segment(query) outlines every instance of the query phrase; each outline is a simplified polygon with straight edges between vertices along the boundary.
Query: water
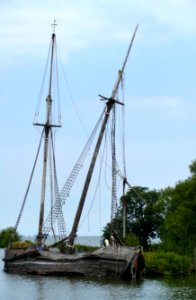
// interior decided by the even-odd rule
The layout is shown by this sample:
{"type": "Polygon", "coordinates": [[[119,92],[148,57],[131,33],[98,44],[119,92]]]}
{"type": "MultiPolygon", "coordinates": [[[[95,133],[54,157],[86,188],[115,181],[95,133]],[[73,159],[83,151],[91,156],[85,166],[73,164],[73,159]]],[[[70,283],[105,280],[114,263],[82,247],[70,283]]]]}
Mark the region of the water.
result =
{"type": "Polygon", "coordinates": [[[38,276],[30,276],[7,274],[3,272],[3,263],[2,258],[4,253],[2,249],[0,249],[0,300],[19,300],[23,299],[28,300],[78,300],[76,299],[85,300],[91,299],[108,300],[126,300],[130,299],[137,300],[196,300],[196,273],[189,276],[171,277],[155,279],[147,279],[145,278],[140,281],[125,282],[97,280],[96,281],[83,278],[48,277],[38,276]]]}
{"type": "MultiPolygon", "coordinates": [[[[100,246],[101,238],[100,236],[78,236],[80,237],[76,237],[75,243],[78,244],[85,245],[96,246],[100,246]]],[[[29,240],[33,242],[34,242],[36,238],[36,235],[32,236],[22,236],[22,240],[29,240]]],[[[52,236],[49,236],[46,241],[46,243],[48,243],[50,245],[56,242],[52,236]]]]}

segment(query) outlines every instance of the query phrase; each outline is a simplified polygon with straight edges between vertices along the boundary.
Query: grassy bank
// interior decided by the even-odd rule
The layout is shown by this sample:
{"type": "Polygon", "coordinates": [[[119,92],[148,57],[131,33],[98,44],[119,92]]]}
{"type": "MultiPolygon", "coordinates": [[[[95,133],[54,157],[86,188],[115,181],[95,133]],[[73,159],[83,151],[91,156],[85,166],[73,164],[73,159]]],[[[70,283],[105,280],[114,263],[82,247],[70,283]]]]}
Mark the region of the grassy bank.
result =
{"type": "Polygon", "coordinates": [[[180,255],[174,252],[156,251],[151,251],[153,252],[148,252],[144,253],[145,260],[146,264],[146,275],[176,275],[185,273],[189,273],[192,271],[193,267],[193,263],[192,258],[189,257],[184,255],[180,255]]]}

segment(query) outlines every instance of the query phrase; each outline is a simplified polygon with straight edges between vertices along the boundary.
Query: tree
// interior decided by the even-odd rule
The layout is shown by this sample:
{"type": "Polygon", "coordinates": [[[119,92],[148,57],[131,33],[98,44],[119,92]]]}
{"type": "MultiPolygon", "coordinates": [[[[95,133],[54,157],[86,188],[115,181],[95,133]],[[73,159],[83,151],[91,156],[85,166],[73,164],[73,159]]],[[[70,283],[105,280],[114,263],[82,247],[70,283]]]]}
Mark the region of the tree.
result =
{"type": "MultiPolygon", "coordinates": [[[[123,200],[125,201],[127,214],[126,221],[126,225],[127,233],[129,237],[129,241],[136,242],[135,236],[139,238],[140,245],[147,249],[150,243],[150,240],[159,237],[161,238],[163,250],[174,251],[184,255],[184,254],[192,256],[194,247],[196,247],[196,166],[196,160],[193,160],[189,167],[191,175],[190,177],[183,181],[179,181],[174,187],[168,187],[161,191],[151,190],[145,187],[132,187],[121,200],[121,204],[118,209],[115,218],[112,223],[113,228],[122,239],[123,225],[123,200]]],[[[111,234],[110,229],[111,225],[104,228],[103,237],[111,234]]]]}
{"type": "Polygon", "coordinates": [[[164,192],[164,196],[163,198],[167,199],[166,203],[167,203],[164,223],[161,228],[161,238],[163,241],[165,249],[171,250],[175,249],[178,253],[183,254],[189,254],[189,255],[193,253],[193,249],[196,245],[196,186],[196,161],[193,161],[189,168],[190,168],[191,176],[187,179],[183,181],[178,182],[174,188],[167,188],[164,192]]]}
{"type": "MultiPolygon", "coordinates": [[[[126,204],[126,225],[127,239],[135,241],[139,239],[139,244],[145,248],[143,249],[148,249],[149,243],[150,245],[150,240],[159,237],[160,226],[162,225],[163,220],[162,207],[159,201],[162,192],[154,190],[150,190],[145,187],[136,186],[138,187],[132,187],[122,199],[121,197],[121,204],[118,210],[115,218],[112,223],[115,230],[122,240],[123,224],[123,200],[126,204]]],[[[104,233],[108,235],[108,229],[106,226],[104,229],[104,233]]]]}
{"type": "Polygon", "coordinates": [[[150,190],[145,187],[134,187],[129,190],[125,197],[125,200],[127,208],[127,229],[134,234],[139,237],[140,244],[146,249],[147,249],[150,243],[150,240],[159,237],[159,229],[161,224],[163,220],[162,216],[162,212],[159,205],[159,199],[161,195],[161,192],[154,190],[150,190]]]}
{"type": "Polygon", "coordinates": [[[9,227],[0,231],[0,248],[5,248],[10,244],[8,243],[13,242],[20,241],[21,239],[20,235],[16,232],[15,233],[15,229],[13,227],[9,227]]]}

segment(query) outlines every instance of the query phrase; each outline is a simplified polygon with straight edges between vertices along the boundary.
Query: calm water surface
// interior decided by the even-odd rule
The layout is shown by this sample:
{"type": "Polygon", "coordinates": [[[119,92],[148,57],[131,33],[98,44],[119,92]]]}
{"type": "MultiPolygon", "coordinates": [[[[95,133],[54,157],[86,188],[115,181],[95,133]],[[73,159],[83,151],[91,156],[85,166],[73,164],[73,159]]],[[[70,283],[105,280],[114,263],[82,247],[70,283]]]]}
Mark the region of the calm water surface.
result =
{"type": "Polygon", "coordinates": [[[76,300],[74,299],[87,300],[95,299],[104,300],[115,299],[154,300],[196,300],[196,274],[192,274],[191,276],[186,276],[171,278],[168,277],[159,279],[144,279],[138,282],[134,281],[126,283],[120,282],[96,281],[78,278],[71,279],[67,278],[46,277],[38,276],[30,276],[7,274],[3,272],[3,264],[2,259],[4,251],[0,248],[0,299],[3,300],[50,300],[50,299],[57,300],[65,299],[76,300]]]}

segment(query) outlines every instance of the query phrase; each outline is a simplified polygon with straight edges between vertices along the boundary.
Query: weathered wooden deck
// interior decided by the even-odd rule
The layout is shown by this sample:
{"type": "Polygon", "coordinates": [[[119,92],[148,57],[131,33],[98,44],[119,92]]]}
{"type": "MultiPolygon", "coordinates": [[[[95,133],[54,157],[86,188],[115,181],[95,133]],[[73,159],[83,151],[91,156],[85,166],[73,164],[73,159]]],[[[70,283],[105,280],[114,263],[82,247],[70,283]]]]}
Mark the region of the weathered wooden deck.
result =
{"type": "Polygon", "coordinates": [[[122,247],[103,247],[91,253],[89,252],[70,254],[55,253],[54,251],[33,250],[16,251],[18,250],[10,249],[6,250],[5,255],[5,265],[4,270],[11,273],[26,274],[48,275],[67,276],[72,276],[77,275],[104,278],[121,278],[126,277],[126,279],[130,279],[138,273],[142,272],[144,265],[138,264],[138,258],[140,258],[142,263],[142,254],[134,248],[126,247],[120,246],[122,247]],[[140,266],[138,270],[136,270],[135,266],[140,266]]]}

